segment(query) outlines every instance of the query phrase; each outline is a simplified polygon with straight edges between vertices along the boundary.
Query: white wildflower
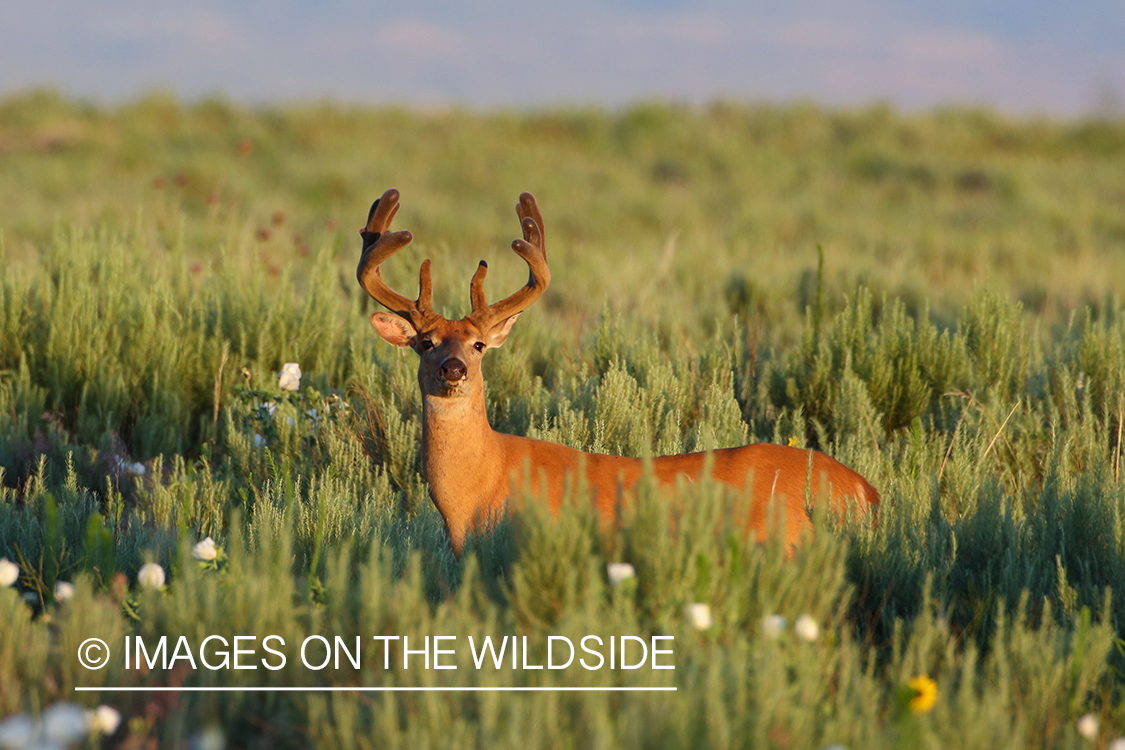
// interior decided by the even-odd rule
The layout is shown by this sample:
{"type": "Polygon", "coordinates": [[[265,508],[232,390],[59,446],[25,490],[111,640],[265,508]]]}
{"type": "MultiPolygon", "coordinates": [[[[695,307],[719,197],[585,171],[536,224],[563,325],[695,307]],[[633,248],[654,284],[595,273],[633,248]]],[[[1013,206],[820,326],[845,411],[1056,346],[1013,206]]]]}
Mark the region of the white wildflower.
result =
{"type": "Polygon", "coordinates": [[[776,614],[763,616],[761,624],[761,631],[763,635],[775,641],[784,634],[787,626],[787,621],[784,616],[776,614]]]}
{"type": "Polygon", "coordinates": [[[279,377],[279,386],[282,390],[291,391],[295,391],[299,389],[300,381],[302,375],[299,363],[285,363],[279,377]]]}
{"type": "Polygon", "coordinates": [[[1099,718],[1092,713],[1087,713],[1080,717],[1077,722],[1077,730],[1079,735],[1088,740],[1093,741],[1097,739],[1099,728],[1099,718]]]}
{"type": "Polygon", "coordinates": [[[200,731],[189,739],[188,747],[192,750],[223,750],[226,746],[225,738],[221,729],[216,726],[210,726],[200,731]]]}
{"type": "Polygon", "coordinates": [[[692,626],[699,630],[706,630],[712,626],[712,618],[709,605],[705,603],[693,603],[686,606],[685,613],[692,626]]]}
{"type": "Polygon", "coordinates": [[[61,603],[70,600],[75,595],[75,586],[71,583],[64,581],[57,581],[54,590],[54,597],[57,602],[61,603]]]}
{"type": "Polygon", "coordinates": [[[275,415],[277,408],[276,402],[272,401],[268,401],[261,404],[260,409],[265,411],[271,417],[275,415]]]}
{"type": "Polygon", "coordinates": [[[159,564],[153,563],[145,563],[138,572],[137,579],[141,586],[148,589],[159,589],[164,586],[166,580],[165,571],[159,564]]]}
{"type": "Polygon", "coordinates": [[[635,569],[633,565],[628,563],[609,563],[607,566],[607,574],[610,583],[616,586],[627,580],[635,578],[635,569]]]}
{"type": "Polygon", "coordinates": [[[88,725],[85,710],[75,704],[67,703],[57,703],[44,710],[41,718],[43,735],[48,741],[64,745],[76,742],[86,737],[88,730],[88,725]]]}
{"type": "Polygon", "coordinates": [[[0,748],[7,750],[15,750],[28,747],[31,743],[36,731],[35,723],[26,714],[17,714],[7,718],[0,723],[0,748]]]}
{"type": "Polygon", "coordinates": [[[144,464],[139,462],[135,462],[127,466],[126,468],[129,473],[140,476],[144,476],[146,472],[146,468],[144,464]]]}
{"type": "Polygon", "coordinates": [[[811,642],[815,641],[819,638],[820,632],[820,628],[816,621],[811,615],[806,614],[801,616],[795,621],[794,628],[795,632],[801,639],[811,642]]]}
{"type": "Polygon", "coordinates": [[[255,433],[253,440],[255,449],[261,447],[265,441],[262,435],[255,433]]]}
{"type": "Polygon", "coordinates": [[[218,550],[212,538],[209,536],[199,542],[193,547],[192,554],[195,559],[206,562],[215,560],[218,554],[218,550]]]}
{"type": "Polygon", "coordinates": [[[6,558],[0,558],[0,588],[4,588],[12,586],[18,580],[19,574],[19,567],[6,558]]]}
{"type": "Polygon", "coordinates": [[[92,711],[87,712],[87,719],[89,731],[104,735],[112,735],[117,729],[121,721],[121,715],[119,711],[107,705],[100,705],[92,711]]]}
{"type": "Polygon", "coordinates": [[[1107,750],[1125,750],[1125,737],[1119,737],[1107,743],[1107,750]]]}

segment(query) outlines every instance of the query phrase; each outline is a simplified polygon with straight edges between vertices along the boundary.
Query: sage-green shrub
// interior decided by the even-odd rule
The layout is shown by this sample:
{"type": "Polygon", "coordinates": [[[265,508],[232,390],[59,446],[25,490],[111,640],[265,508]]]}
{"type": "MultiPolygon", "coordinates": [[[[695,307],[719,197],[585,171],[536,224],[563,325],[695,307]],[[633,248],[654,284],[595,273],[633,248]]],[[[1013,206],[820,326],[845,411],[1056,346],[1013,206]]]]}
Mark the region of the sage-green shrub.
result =
{"type": "Polygon", "coordinates": [[[187,105],[159,95],[108,110],[39,91],[0,102],[0,554],[21,568],[15,587],[0,589],[0,715],[37,714],[58,701],[114,705],[126,718],[110,745],[184,747],[216,731],[234,746],[743,747],[1086,747],[1077,719],[1098,718],[1097,747],[1125,733],[1121,642],[1125,620],[1125,489],[1121,461],[1125,400],[1125,326],[1121,303],[1125,130],[1120,123],[1012,121],[984,111],[897,112],[737,105],[478,113],[312,105],[254,111],[215,99],[187,105]],[[531,497],[455,560],[421,475],[421,417],[413,353],[392,350],[372,335],[365,319],[375,307],[353,281],[358,229],[369,201],[393,184],[404,196],[397,224],[418,238],[385,267],[389,284],[411,294],[421,258],[432,257],[437,308],[451,317],[468,311],[467,280],[479,256],[490,260],[489,294],[517,288],[526,270],[507,247],[518,227],[511,207],[520,190],[533,189],[543,206],[554,283],[485,363],[489,416],[495,428],[594,451],[644,457],[766,440],[822,449],[866,475],[883,497],[875,519],[815,517],[816,533],[791,559],[775,538],[758,544],[736,532],[748,499],[708,480],[661,492],[648,477],[611,529],[586,505],[580,484],[557,519],[531,497]],[[318,672],[292,658],[279,670],[81,669],[75,655],[84,639],[271,635],[293,646],[312,634],[354,637],[391,636],[458,635],[458,670],[384,668],[381,657],[318,672]],[[674,636],[674,670],[478,670],[467,660],[466,637],[527,636],[539,664],[549,636],[674,636]],[[75,693],[73,687],[675,687],[676,692],[291,692],[75,693]],[[163,589],[145,590],[136,575],[150,561],[167,571],[163,589]],[[281,391],[277,374],[287,361],[301,364],[300,389],[281,391]],[[919,676],[936,684],[936,703],[910,706],[919,676]],[[214,562],[194,560],[191,547],[210,535],[222,551],[214,562]],[[636,576],[613,584],[606,565],[628,561],[636,576]],[[689,606],[706,605],[710,626],[695,628],[689,606]],[[72,598],[54,596],[58,581],[76,584],[72,598]]]}

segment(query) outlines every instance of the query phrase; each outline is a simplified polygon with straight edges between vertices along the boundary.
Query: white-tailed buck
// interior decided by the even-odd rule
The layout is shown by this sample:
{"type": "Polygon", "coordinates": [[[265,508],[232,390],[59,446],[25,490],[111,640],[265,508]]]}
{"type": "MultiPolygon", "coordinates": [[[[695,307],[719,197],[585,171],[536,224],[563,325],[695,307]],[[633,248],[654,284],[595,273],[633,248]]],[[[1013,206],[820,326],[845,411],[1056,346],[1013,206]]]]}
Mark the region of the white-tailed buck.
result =
{"type": "MultiPolygon", "coordinates": [[[[370,208],[357,275],[363,290],[392,312],[374,312],[370,320],[380,336],[395,347],[411,347],[420,357],[418,377],[423,403],[423,464],[432,499],[444,519],[454,552],[459,556],[469,531],[505,510],[515,482],[530,477],[530,491],[544,495],[554,513],[562,501],[566,477],[583,469],[597,508],[607,520],[615,517],[619,501],[643,475],[642,459],[585,453],[558,444],[495,432],[488,422],[481,364],[486,350],[503,345],[519,315],[539,298],[551,280],[544,245],[544,222],[533,195],[522,193],[517,208],[524,238],[514,240],[511,247],[530,267],[529,281],[523,288],[497,303],[487,304],[483,284],[488,266],[482,259],[470,283],[471,314],[460,320],[447,320],[433,310],[429,259],[421,264],[419,297],[412,301],[387,286],[379,266],[413,240],[410,231],[387,231],[399,207],[399,193],[391,188],[370,208]]],[[[711,465],[714,478],[740,489],[751,481],[747,531],[762,539],[769,532],[772,506],[779,508],[790,550],[810,526],[805,497],[826,498],[840,512],[850,500],[863,513],[878,504],[878,494],[863,477],[821,452],[767,444],[755,444],[713,451],[711,465]]],[[[653,458],[653,473],[662,484],[672,484],[681,475],[695,479],[705,467],[707,453],[694,453],[653,458]]]]}

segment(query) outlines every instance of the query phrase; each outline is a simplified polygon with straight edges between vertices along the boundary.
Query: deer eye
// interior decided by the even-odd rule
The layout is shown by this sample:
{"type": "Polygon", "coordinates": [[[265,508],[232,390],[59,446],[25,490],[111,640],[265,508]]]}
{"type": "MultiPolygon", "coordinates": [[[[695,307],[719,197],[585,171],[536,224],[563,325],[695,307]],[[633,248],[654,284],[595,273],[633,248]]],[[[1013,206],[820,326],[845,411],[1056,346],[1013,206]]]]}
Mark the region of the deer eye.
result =
{"type": "Polygon", "coordinates": [[[429,339],[421,339],[419,347],[422,351],[428,351],[434,348],[434,343],[429,339]]]}
{"type": "Polygon", "coordinates": [[[486,349],[484,342],[479,342],[479,341],[474,344],[474,349],[478,352],[482,352],[486,349]]]}

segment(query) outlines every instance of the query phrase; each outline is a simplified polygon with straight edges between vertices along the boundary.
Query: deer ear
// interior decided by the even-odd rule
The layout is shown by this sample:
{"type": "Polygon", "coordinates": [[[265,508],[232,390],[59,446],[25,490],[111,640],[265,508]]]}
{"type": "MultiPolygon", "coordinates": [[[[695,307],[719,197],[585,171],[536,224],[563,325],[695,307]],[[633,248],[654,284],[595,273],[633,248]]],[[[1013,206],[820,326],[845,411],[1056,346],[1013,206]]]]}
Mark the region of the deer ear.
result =
{"type": "Polygon", "coordinates": [[[387,342],[396,347],[402,347],[411,346],[418,334],[412,325],[404,319],[396,315],[382,312],[373,312],[371,316],[371,322],[377,333],[387,342]]]}
{"type": "Polygon", "coordinates": [[[517,313],[503,321],[500,325],[494,328],[488,335],[487,345],[491,348],[498,348],[506,341],[513,326],[521,313],[517,313]]]}

